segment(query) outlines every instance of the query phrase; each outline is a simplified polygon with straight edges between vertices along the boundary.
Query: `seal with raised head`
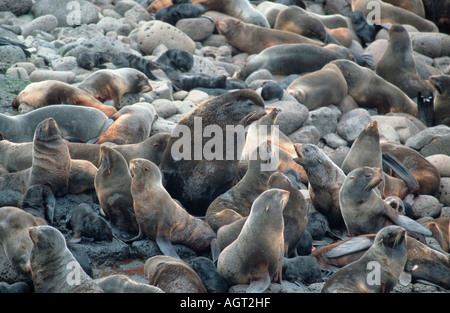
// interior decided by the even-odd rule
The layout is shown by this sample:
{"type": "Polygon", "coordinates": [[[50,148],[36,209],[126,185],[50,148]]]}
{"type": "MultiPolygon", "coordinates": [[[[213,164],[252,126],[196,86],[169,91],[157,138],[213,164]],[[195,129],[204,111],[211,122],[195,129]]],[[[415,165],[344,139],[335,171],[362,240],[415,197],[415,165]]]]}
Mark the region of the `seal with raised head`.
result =
{"type": "Polygon", "coordinates": [[[53,105],[43,107],[24,114],[11,116],[0,113],[0,132],[3,134],[4,138],[16,143],[21,142],[29,142],[33,140],[35,130],[38,124],[47,118],[52,118],[57,122],[63,138],[69,137],[82,142],[95,142],[99,137],[107,128],[110,124],[108,117],[101,111],[95,108],[73,105],[53,105]]]}
{"type": "Polygon", "coordinates": [[[236,171],[242,154],[243,144],[246,136],[239,131],[245,132],[245,127],[266,114],[263,99],[253,90],[243,89],[215,97],[200,104],[179,121],[172,132],[161,162],[161,170],[164,177],[164,186],[174,199],[179,200],[189,213],[197,215],[204,215],[208,207],[214,199],[231,188],[236,171]],[[211,140],[206,136],[202,135],[207,130],[211,131],[211,127],[218,131],[211,140]],[[204,155],[204,150],[209,150],[214,157],[206,159],[204,155]],[[227,133],[233,132],[229,137],[227,146],[227,133]],[[233,147],[232,152],[228,147],[233,147]]]}
{"type": "Polygon", "coordinates": [[[94,179],[95,189],[101,207],[106,216],[113,226],[121,228],[133,234],[137,234],[139,230],[133,207],[133,200],[130,188],[132,179],[130,174],[128,164],[123,156],[117,151],[111,147],[102,144],[99,155],[101,162],[94,179]]]}
{"type": "Polygon", "coordinates": [[[373,246],[358,260],[340,269],[330,276],[322,288],[322,293],[338,293],[342,292],[359,293],[390,293],[396,285],[407,261],[406,236],[406,231],[401,227],[392,225],[382,228],[377,234],[373,246]],[[379,281],[376,283],[371,283],[368,279],[371,269],[372,271],[375,265],[379,270],[379,281]]]}
{"type": "Polygon", "coordinates": [[[214,262],[217,258],[219,253],[217,243],[216,234],[206,222],[189,214],[186,210],[175,201],[165,189],[162,184],[162,176],[159,169],[155,164],[148,160],[142,159],[132,159],[129,166],[132,175],[131,188],[130,188],[133,199],[133,206],[137,222],[139,226],[139,232],[138,236],[130,240],[137,240],[145,236],[155,241],[162,252],[166,255],[179,258],[171,243],[179,244],[183,244],[199,252],[204,251],[210,246],[214,262]]]}
{"type": "Polygon", "coordinates": [[[207,291],[198,274],[182,260],[170,256],[162,255],[156,255],[146,260],[144,267],[144,272],[150,284],[159,288],[166,293],[206,293],[207,291]]]}
{"type": "Polygon", "coordinates": [[[108,117],[116,113],[116,109],[114,107],[104,104],[85,91],[72,85],[60,81],[52,80],[45,80],[47,81],[35,82],[30,84],[13,99],[12,104],[13,109],[18,110],[22,113],[25,113],[44,106],[58,104],[68,104],[85,106],[97,108],[108,116],[108,117]]]}
{"type": "Polygon", "coordinates": [[[398,87],[407,95],[411,98],[416,98],[420,92],[423,97],[428,97],[432,96],[434,89],[428,80],[422,80],[419,76],[416,68],[416,64],[413,57],[413,51],[410,37],[405,27],[401,25],[392,25],[389,30],[389,34],[388,45],[386,50],[381,58],[377,63],[375,70],[376,74],[398,87]]]}
{"type": "Polygon", "coordinates": [[[299,43],[309,44],[323,46],[324,44],[301,35],[286,31],[269,28],[246,23],[233,19],[226,19],[216,21],[216,27],[219,33],[225,37],[230,45],[238,49],[243,52],[251,54],[257,54],[267,48],[275,45],[299,43]]]}
{"type": "Polygon", "coordinates": [[[31,227],[28,230],[33,246],[31,251],[30,260],[34,291],[37,293],[103,293],[101,287],[94,282],[85,272],[67,247],[65,239],[61,232],[52,226],[43,225],[39,226],[31,227]],[[77,271],[77,277],[78,281],[71,282],[69,278],[74,277],[73,270],[77,271]]]}
{"type": "Polygon", "coordinates": [[[378,75],[371,69],[360,66],[354,62],[342,60],[331,61],[341,70],[347,82],[348,89],[348,93],[356,102],[360,107],[377,109],[379,114],[386,114],[390,112],[399,113],[403,112],[413,116],[418,117],[418,111],[417,104],[410,98],[398,87],[390,83],[378,75]]]}
{"type": "Polygon", "coordinates": [[[309,184],[308,188],[313,205],[317,211],[324,215],[327,219],[331,228],[344,228],[344,221],[341,213],[339,201],[339,193],[342,185],[345,179],[345,174],[329,157],[316,146],[312,144],[299,144],[294,144],[298,157],[293,160],[303,166],[307,174],[309,180],[309,184]]]}
{"type": "Polygon", "coordinates": [[[376,233],[385,226],[395,224],[401,226],[407,230],[423,234],[428,236],[431,235],[431,231],[409,217],[399,214],[387,203],[381,198],[374,188],[378,186],[382,180],[382,174],[380,168],[361,167],[350,172],[346,177],[339,193],[339,202],[342,215],[346,226],[350,236],[356,236],[364,234],[372,234],[376,233]]]}
{"type": "Polygon", "coordinates": [[[217,265],[217,268],[227,281],[229,285],[244,284],[250,284],[246,292],[264,292],[269,286],[272,280],[276,279],[281,280],[282,272],[284,249],[284,235],[283,210],[289,198],[289,192],[281,189],[269,189],[263,193],[254,201],[249,215],[237,239],[229,245],[220,253],[217,265]]]}
{"type": "Polygon", "coordinates": [[[436,90],[437,91],[436,95],[434,99],[434,125],[444,124],[450,127],[450,75],[433,75],[429,77],[429,80],[436,90]]]}

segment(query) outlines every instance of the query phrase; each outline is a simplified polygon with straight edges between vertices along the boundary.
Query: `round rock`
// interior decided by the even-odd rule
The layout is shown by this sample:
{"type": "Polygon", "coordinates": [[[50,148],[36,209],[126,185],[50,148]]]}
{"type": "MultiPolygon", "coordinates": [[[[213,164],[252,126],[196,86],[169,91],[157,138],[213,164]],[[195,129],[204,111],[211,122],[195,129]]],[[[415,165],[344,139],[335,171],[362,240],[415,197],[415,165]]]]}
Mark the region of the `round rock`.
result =
{"type": "Polygon", "coordinates": [[[58,26],[58,21],[57,19],[54,15],[48,14],[36,18],[25,25],[22,29],[22,36],[26,37],[33,34],[34,31],[39,30],[46,32],[50,32],[58,26]]]}
{"type": "Polygon", "coordinates": [[[71,0],[37,0],[33,6],[32,11],[35,17],[44,16],[42,15],[52,14],[57,18],[59,27],[76,26],[84,24],[97,23],[99,20],[99,11],[96,5],[86,0],[79,0],[75,1],[71,0]]]}
{"type": "Polygon", "coordinates": [[[435,166],[439,173],[441,177],[450,177],[450,157],[449,155],[441,154],[437,154],[435,155],[431,155],[425,158],[431,163],[431,164],[435,166]]]}
{"type": "Polygon", "coordinates": [[[425,217],[430,217],[435,218],[439,217],[441,211],[441,207],[438,199],[432,196],[428,195],[420,195],[414,199],[414,204],[412,205],[412,209],[413,219],[417,219],[425,217]]]}
{"type": "Polygon", "coordinates": [[[440,186],[440,188],[438,192],[438,197],[440,202],[444,204],[446,207],[450,206],[450,177],[441,177],[440,186]]]}
{"type": "Polygon", "coordinates": [[[10,12],[17,16],[23,15],[29,13],[33,5],[33,1],[31,0],[23,0],[19,1],[15,0],[3,0],[1,1],[0,2],[0,12],[10,12]]]}
{"type": "Polygon", "coordinates": [[[182,19],[178,20],[175,26],[190,37],[193,41],[202,41],[208,38],[214,31],[215,27],[214,23],[210,20],[206,18],[198,17],[200,18],[194,18],[182,19]]]}
{"type": "Polygon", "coordinates": [[[276,125],[279,125],[279,130],[288,136],[301,127],[306,121],[308,119],[309,113],[308,109],[303,105],[297,102],[287,101],[277,101],[270,104],[266,104],[266,108],[276,107],[275,108],[281,109],[281,110],[276,121],[276,125]]]}

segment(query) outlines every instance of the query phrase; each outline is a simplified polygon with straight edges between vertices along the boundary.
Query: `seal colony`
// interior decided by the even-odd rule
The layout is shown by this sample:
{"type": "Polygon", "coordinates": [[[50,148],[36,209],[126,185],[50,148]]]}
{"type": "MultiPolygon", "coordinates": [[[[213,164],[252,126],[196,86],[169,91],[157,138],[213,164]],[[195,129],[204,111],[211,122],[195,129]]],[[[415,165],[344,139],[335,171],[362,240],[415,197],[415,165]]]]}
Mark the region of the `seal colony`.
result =
{"type": "Polygon", "coordinates": [[[59,6],[58,0],[35,0],[30,12],[17,12],[13,6],[0,13],[0,74],[0,81],[25,82],[22,88],[13,88],[6,102],[0,95],[0,291],[29,292],[167,292],[281,292],[285,293],[372,292],[449,292],[450,163],[450,127],[449,123],[450,41],[445,1],[438,6],[426,0],[404,1],[371,1],[376,7],[368,9],[368,0],[344,0],[347,9],[334,5],[336,1],[161,0],[145,1],[105,0],[89,7],[79,23],[68,27],[55,12],[46,12],[41,3],[59,6]]]}

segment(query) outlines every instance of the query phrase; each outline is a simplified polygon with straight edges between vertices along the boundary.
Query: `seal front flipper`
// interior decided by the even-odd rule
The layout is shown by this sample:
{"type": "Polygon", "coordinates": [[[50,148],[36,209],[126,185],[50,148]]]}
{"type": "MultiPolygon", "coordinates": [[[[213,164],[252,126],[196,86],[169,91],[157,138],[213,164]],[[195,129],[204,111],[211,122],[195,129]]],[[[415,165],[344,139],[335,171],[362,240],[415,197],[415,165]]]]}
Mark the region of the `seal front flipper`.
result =
{"type": "Polygon", "coordinates": [[[384,163],[390,167],[406,184],[411,193],[417,196],[420,190],[420,186],[417,180],[407,168],[393,155],[389,153],[381,154],[384,163]]]}
{"type": "Polygon", "coordinates": [[[267,273],[267,275],[260,279],[256,280],[252,280],[249,286],[246,291],[248,293],[261,293],[265,291],[269,286],[271,282],[271,279],[269,273],[267,273]]]}
{"type": "Polygon", "coordinates": [[[156,238],[156,243],[161,251],[164,255],[173,257],[179,259],[181,259],[175,250],[170,240],[167,239],[157,235],[156,238]]]}
{"type": "Polygon", "coordinates": [[[355,237],[350,239],[344,243],[341,244],[327,252],[327,258],[335,258],[339,257],[364,250],[369,248],[373,245],[373,237],[360,236],[362,237],[355,237]]]}
{"type": "Polygon", "coordinates": [[[432,232],[424,226],[412,219],[406,216],[400,215],[390,206],[386,205],[386,209],[385,214],[393,223],[404,228],[409,231],[413,231],[422,234],[426,236],[431,236],[432,232]]]}

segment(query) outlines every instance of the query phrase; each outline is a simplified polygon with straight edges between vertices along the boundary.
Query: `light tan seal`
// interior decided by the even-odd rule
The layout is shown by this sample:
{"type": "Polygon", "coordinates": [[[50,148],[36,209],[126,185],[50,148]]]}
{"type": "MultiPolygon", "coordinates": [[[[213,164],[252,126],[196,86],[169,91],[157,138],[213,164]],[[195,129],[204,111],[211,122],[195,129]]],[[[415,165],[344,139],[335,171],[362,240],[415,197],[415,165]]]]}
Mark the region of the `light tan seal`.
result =
{"type": "Polygon", "coordinates": [[[13,99],[12,104],[13,109],[18,110],[22,113],[25,113],[44,106],[58,104],[68,104],[85,106],[97,108],[108,116],[108,117],[117,112],[114,107],[104,104],[85,91],[66,83],[54,80],[45,80],[47,81],[35,82],[30,84],[13,99]]]}
{"type": "Polygon", "coordinates": [[[154,108],[151,104],[144,102],[139,102],[132,105],[126,106],[110,117],[114,121],[95,143],[100,144],[110,142],[118,145],[129,144],[135,144],[143,141],[149,137],[153,123],[158,117],[154,108]]]}
{"type": "Polygon", "coordinates": [[[408,24],[413,26],[422,32],[439,32],[438,27],[434,23],[411,12],[407,10],[379,0],[353,0],[351,4],[352,11],[359,11],[363,12],[366,16],[371,13],[373,13],[374,7],[379,8],[380,12],[379,18],[381,23],[402,24],[408,24]]]}
{"type": "Polygon", "coordinates": [[[230,45],[238,49],[243,52],[251,54],[257,54],[267,48],[273,46],[283,44],[302,43],[322,46],[324,44],[301,35],[285,31],[273,29],[246,23],[233,19],[226,19],[216,21],[216,27],[219,33],[225,37],[230,45]]]}
{"type": "Polygon", "coordinates": [[[94,280],[104,291],[106,293],[164,293],[160,288],[147,284],[137,282],[133,280],[127,276],[122,274],[115,274],[104,277],[98,278],[94,280]]]}
{"type": "Polygon", "coordinates": [[[157,255],[146,260],[144,267],[144,272],[149,282],[149,284],[159,288],[166,293],[207,293],[205,286],[203,284],[201,279],[198,274],[183,261],[177,258],[163,255],[157,255]]]}
{"type": "Polygon", "coordinates": [[[202,220],[191,215],[172,198],[162,185],[162,176],[157,166],[149,160],[141,159],[132,159],[130,163],[129,167],[132,174],[131,191],[136,219],[139,226],[139,235],[134,240],[140,238],[144,235],[152,240],[156,241],[157,245],[165,255],[179,258],[171,243],[183,244],[199,252],[204,251],[208,248],[211,248],[213,261],[217,260],[218,252],[216,234],[207,223],[202,220]]]}
{"type": "Polygon", "coordinates": [[[67,247],[64,236],[55,227],[44,225],[29,228],[29,235],[33,243],[30,260],[34,291],[38,293],[103,293],[101,287],[94,282],[84,271],[78,262],[67,247]]]}
{"type": "Polygon", "coordinates": [[[111,147],[102,145],[99,152],[99,157],[101,161],[97,172],[94,179],[95,190],[101,207],[106,216],[112,225],[116,227],[121,228],[135,235],[139,232],[139,227],[137,223],[133,207],[133,200],[130,188],[132,179],[130,174],[128,164],[123,156],[117,151],[111,147]]]}
{"type": "Polygon", "coordinates": [[[377,74],[372,69],[362,67],[354,62],[343,60],[331,61],[341,70],[343,75],[347,82],[348,89],[348,93],[356,102],[360,107],[377,109],[379,114],[386,114],[390,112],[397,113],[406,113],[418,118],[418,111],[417,104],[410,98],[398,87],[388,82],[377,74]]]}
{"type": "Polygon", "coordinates": [[[422,80],[418,74],[415,61],[413,57],[413,51],[410,37],[405,27],[404,26],[395,24],[390,27],[389,32],[388,46],[382,57],[377,63],[375,70],[376,74],[398,87],[407,95],[411,98],[417,98],[419,93],[424,97],[429,97],[433,96],[434,88],[428,80],[422,80]]]}
{"type": "Polygon", "coordinates": [[[450,126],[450,75],[434,75],[429,77],[429,81],[433,84],[437,92],[434,99],[434,124],[437,125],[442,124],[450,126]]]}
{"type": "Polygon", "coordinates": [[[270,189],[261,194],[253,203],[250,214],[247,219],[237,239],[229,245],[220,253],[217,265],[217,269],[224,277],[227,281],[229,285],[244,284],[250,284],[246,292],[264,292],[268,287],[272,280],[281,280],[281,274],[283,262],[284,248],[284,235],[283,210],[289,198],[289,192],[279,189],[270,189]]]}
{"type": "Polygon", "coordinates": [[[297,101],[306,106],[309,110],[313,110],[317,108],[331,104],[338,104],[347,96],[348,90],[347,83],[342,73],[336,65],[332,63],[329,63],[319,70],[314,72],[303,75],[295,79],[286,89],[286,91],[295,97],[297,101]]]}
{"type": "Polygon", "coordinates": [[[115,108],[119,107],[120,100],[124,94],[131,93],[144,93],[152,91],[152,88],[147,76],[138,70],[131,68],[122,68],[118,69],[105,69],[99,70],[93,73],[76,86],[88,93],[96,99],[103,103],[109,100],[113,100],[115,108]]]}
{"type": "Polygon", "coordinates": [[[396,285],[407,261],[407,253],[405,244],[406,238],[406,232],[402,227],[396,226],[386,226],[377,233],[373,246],[358,260],[340,269],[330,276],[322,288],[322,293],[341,293],[345,292],[356,293],[390,293],[396,285]],[[375,267],[379,270],[378,275],[378,280],[373,280],[377,278],[371,276],[371,272],[375,267]]]}

